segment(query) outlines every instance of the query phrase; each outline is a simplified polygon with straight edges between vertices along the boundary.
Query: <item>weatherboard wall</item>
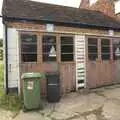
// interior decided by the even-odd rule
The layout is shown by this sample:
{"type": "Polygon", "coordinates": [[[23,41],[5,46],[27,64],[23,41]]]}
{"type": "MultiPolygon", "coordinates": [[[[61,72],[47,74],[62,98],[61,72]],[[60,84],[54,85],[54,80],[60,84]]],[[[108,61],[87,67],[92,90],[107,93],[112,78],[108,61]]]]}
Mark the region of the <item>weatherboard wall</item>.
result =
{"type": "MultiPolygon", "coordinates": [[[[54,26],[54,31],[52,32],[47,32],[46,29],[46,25],[41,24],[27,23],[19,23],[15,22],[13,23],[9,22],[7,25],[9,26],[9,31],[10,35],[9,36],[9,42],[11,41],[15,42],[13,44],[9,43],[9,59],[11,59],[11,63],[9,61],[9,67],[13,70],[11,70],[14,74],[15,68],[19,73],[19,75],[16,71],[17,76],[12,79],[9,76],[9,87],[18,87],[22,88],[22,81],[20,81],[20,76],[25,72],[54,72],[53,66],[55,66],[56,70],[58,69],[60,73],[60,77],[61,93],[64,93],[72,91],[78,89],[77,78],[79,76],[78,73],[82,71],[76,71],[82,68],[83,70],[82,72],[83,74],[80,79],[82,80],[84,77],[84,84],[78,85],[81,87],[88,88],[92,88],[94,84],[94,83],[98,82],[95,87],[96,87],[104,85],[106,76],[104,76],[101,83],[99,79],[98,80],[99,75],[99,74],[103,69],[105,70],[104,66],[106,65],[106,62],[100,64],[102,64],[100,72],[96,70],[98,69],[94,69],[93,70],[94,66],[99,67],[99,64],[90,63],[87,58],[87,42],[86,36],[93,37],[101,37],[114,38],[115,37],[119,39],[120,35],[119,36],[119,32],[114,32],[114,36],[109,36],[109,31],[107,30],[91,29],[67,27],[63,26],[54,26]],[[51,64],[43,63],[42,58],[42,35],[44,35],[45,34],[52,34],[56,36],[57,38],[57,45],[61,44],[60,43],[59,39],[60,35],[70,35],[74,36],[75,46],[75,60],[72,62],[62,62],[60,61],[60,57],[57,58],[57,64],[51,64]],[[25,32],[33,34],[33,33],[37,35],[37,42],[38,50],[37,49],[38,56],[37,61],[36,63],[28,62],[30,63],[25,63],[21,62],[20,52],[20,42],[18,38],[20,34],[20,33],[25,32]],[[80,46],[81,48],[79,49],[83,49],[83,53],[78,55],[77,50],[77,45],[78,43],[76,41],[81,42],[78,44],[80,44],[84,43],[84,45],[79,45],[78,50],[80,46]],[[84,54],[84,56],[81,63],[77,58],[76,55],[80,56],[84,54]],[[17,67],[10,67],[10,66],[14,60],[16,61],[14,65],[12,65],[17,67]],[[98,76],[95,77],[95,73],[96,71],[98,72],[98,76]],[[91,87],[88,87],[89,83],[92,83],[91,87]],[[11,57],[15,55],[17,57],[11,57]],[[12,45],[12,49],[10,48],[12,45]],[[92,76],[94,79],[93,81],[92,76]]],[[[110,78],[114,79],[117,75],[119,71],[119,67],[118,70],[116,68],[119,62],[113,61],[109,62],[108,61],[107,68],[108,72],[107,73],[108,79],[107,79],[109,84],[113,83],[113,80],[112,82],[108,80],[110,78]],[[113,73],[115,74],[110,74],[113,73]]],[[[42,93],[46,95],[46,79],[42,81],[42,93]]],[[[60,49],[58,46],[58,50],[57,55],[60,56],[60,49]]],[[[11,73],[10,71],[9,74],[11,73]]]]}

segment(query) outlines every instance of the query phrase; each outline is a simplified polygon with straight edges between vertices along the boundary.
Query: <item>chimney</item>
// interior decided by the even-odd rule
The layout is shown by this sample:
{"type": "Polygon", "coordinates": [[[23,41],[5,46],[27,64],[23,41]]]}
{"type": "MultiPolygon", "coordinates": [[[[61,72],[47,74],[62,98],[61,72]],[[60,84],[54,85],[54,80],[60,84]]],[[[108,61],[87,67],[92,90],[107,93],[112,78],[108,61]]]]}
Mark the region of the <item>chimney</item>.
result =
{"type": "Polygon", "coordinates": [[[115,17],[115,9],[114,0],[97,0],[97,2],[90,6],[90,7],[91,10],[95,10],[100,11],[107,15],[111,17],[115,17]]]}
{"type": "Polygon", "coordinates": [[[89,0],[81,0],[81,2],[79,8],[89,9],[89,3],[90,5],[89,0]]]}

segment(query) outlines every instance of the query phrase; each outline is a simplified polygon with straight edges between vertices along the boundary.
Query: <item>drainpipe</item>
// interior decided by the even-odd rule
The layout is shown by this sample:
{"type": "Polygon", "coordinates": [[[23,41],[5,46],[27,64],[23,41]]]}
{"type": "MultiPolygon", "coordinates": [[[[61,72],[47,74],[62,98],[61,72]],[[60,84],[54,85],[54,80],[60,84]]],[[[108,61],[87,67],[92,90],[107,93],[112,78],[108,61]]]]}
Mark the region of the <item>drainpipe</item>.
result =
{"type": "Polygon", "coordinates": [[[7,95],[9,91],[8,88],[8,36],[7,38],[8,34],[7,25],[5,25],[5,71],[6,69],[5,74],[6,80],[5,78],[6,82],[6,91],[5,91],[7,95]]]}

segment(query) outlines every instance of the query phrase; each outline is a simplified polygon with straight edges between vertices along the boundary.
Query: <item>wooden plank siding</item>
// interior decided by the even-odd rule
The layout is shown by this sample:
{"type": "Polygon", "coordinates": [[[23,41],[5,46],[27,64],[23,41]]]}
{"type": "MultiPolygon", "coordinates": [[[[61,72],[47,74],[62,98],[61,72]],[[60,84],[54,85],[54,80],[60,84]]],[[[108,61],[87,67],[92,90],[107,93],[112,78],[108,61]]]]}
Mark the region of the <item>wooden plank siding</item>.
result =
{"type": "MultiPolygon", "coordinates": [[[[97,37],[98,39],[98,59],[95,60],[97,61],[92,61],[88,59],[88,56],[87,57],[87,62],[86,66],[87,70],[87,80],[86,84],[87,88],[93,88],[100,87],[105,85],[109,85],[117,83],[120,83],[120,69],[119,69],[120,67],[119,60],[113,60],[113,43],[114,39],[115,39],[117,38],[112,38],[112,39],[109,37],[106,38],[110,40],[110,59],[108,60],[102,60],[101,55],[101,43],[100,45],[101,39],[104,37],[97,37]]],[[[88,54],[88,47],[86,51],[87,52],[87,56],[88,54]]],[[[87,41],[89,37],[87,37],[86,40],[87,41]]],[[[85,46],[88,46],[88,41],[87,43],[86,41],[87,45],[85,46]]],[[[95,36],[92,38],[96,38],[95,36]]]]}
{"type": "MultiPolygon", "coordinates": [[[[61,56],[60,49],[60,36],[72,36],[70,35],[55,34],[43,33],[34,33],[36,34],[38,39],[37,40],[37,62],[22,62],[20,59],[21,63],[20,65],[21,73],[22,76],[22,73],[29,72],[40,72],[44,73],[53,72],[59,72],[60,74],[60,78],[61,94],[75,90],[76,83],[75,68],[75,61],[71,62],[61,62],[60,57],[61,56]],[[52,35],[56,36],[57,52],[56,50],[57,54],[57,58],[56,62],[43,62],[42,51],[42,36],[45,35],[52,35]]],[[[45,96],[46,94],[46,79],[42,80],[42,90],[41,90],[43,95],[45,96]]],[[[21,87],[22,89],[22,84],[23,84],[21,80],[21,87]]],[[[22,33],[24,33],[23,31],[22,33]]]]}

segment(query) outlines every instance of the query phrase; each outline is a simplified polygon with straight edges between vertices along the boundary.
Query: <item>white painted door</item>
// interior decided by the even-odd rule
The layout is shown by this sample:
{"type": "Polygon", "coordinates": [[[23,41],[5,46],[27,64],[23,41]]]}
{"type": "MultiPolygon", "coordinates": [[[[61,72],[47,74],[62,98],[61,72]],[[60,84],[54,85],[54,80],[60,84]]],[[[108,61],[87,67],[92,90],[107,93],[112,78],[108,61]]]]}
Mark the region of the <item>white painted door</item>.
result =
{"type": "Polygon", "coordinates": [[[8,28],[8,37],[7,35],[8,39],[8,87],[11,88],[18,88],[18,92],[20,92],[20,79],[19,64],[19,46],[18,31],[14,28],[8,28]]]}

